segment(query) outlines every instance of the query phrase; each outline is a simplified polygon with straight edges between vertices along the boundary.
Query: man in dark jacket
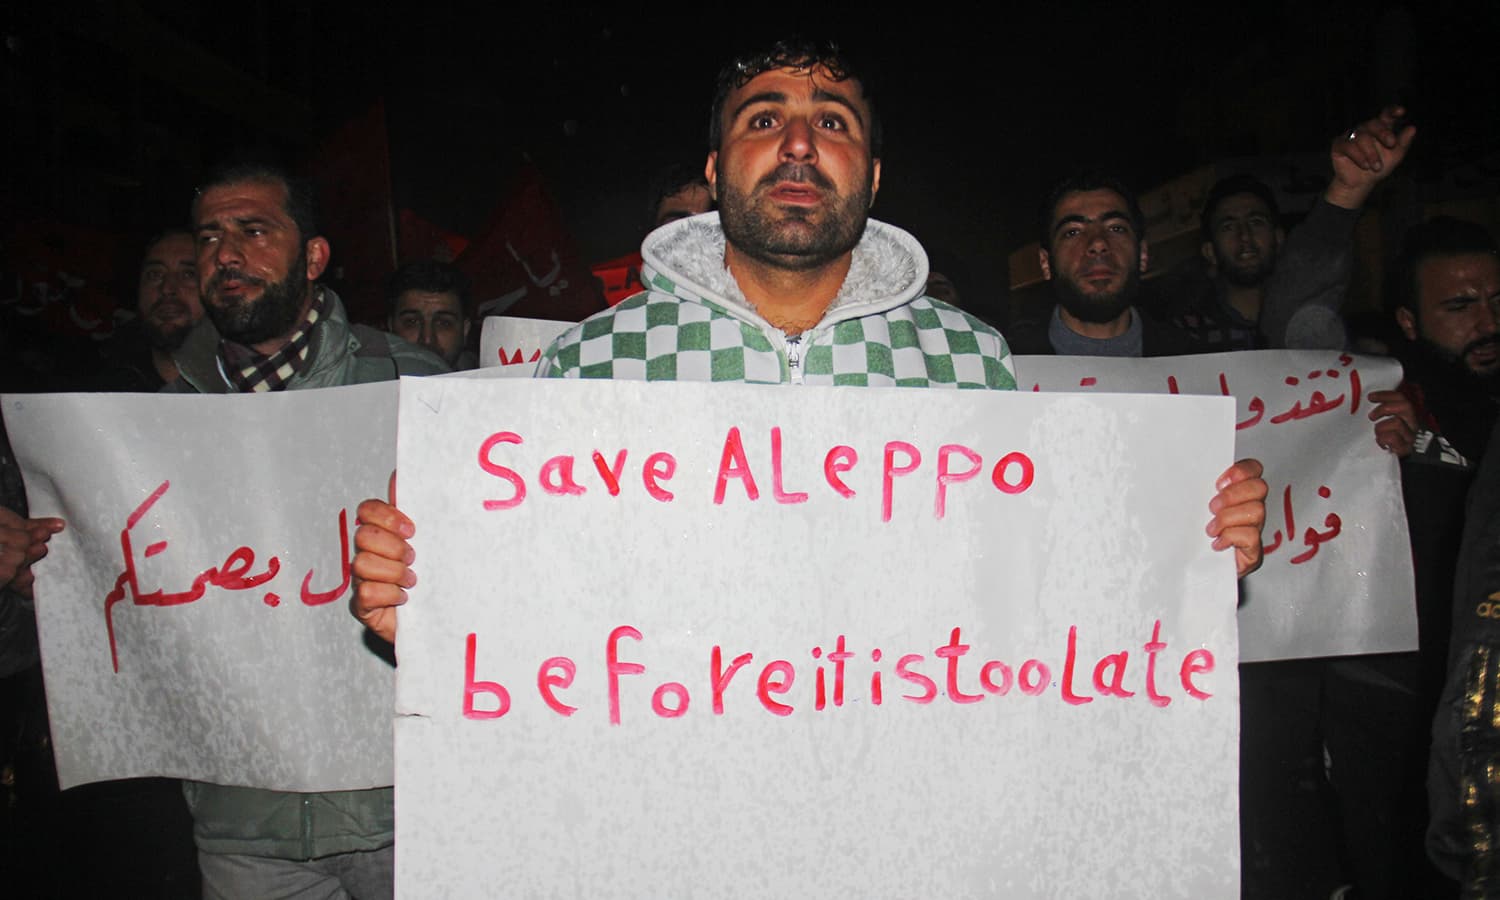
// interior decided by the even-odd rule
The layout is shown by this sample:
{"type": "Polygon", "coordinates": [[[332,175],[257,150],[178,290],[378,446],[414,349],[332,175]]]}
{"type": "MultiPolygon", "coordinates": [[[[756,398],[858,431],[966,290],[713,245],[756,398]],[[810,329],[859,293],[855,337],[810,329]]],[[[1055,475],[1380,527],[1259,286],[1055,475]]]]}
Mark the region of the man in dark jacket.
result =
{"type": "Polygon", "coordinates": [[[176,378],[177,370],[172,355],[182,344],[203,315],[196,269],[196,250],[194,236],[185,229],[173,229],[160,233],[149,241],[141,264],[136,307],[137,317],[119,328],[103,349],[103,365],[97,385],[90,384],[92,389],[155,392],[176,378]]]}

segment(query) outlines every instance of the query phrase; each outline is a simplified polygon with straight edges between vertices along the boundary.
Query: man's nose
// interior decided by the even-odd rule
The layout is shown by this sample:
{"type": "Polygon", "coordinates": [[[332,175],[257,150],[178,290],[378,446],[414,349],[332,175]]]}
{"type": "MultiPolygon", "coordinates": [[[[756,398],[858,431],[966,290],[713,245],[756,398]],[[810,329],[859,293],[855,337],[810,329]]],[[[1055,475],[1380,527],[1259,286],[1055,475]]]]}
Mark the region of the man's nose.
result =
{"type": "Polygon", "coordinates": [[[238,238],[231,234],[224,234],[213,244],[213,261],[219,268],[239,268],[243,265],[244,259],[238,238]]]}
{"type": "Polygon", "coordinates": [[[1476,328],[1481,335],[1490,335],[1496,333],[1497,311],[1496,307],[1500,305],[1500,301],[1490,300],[1478,304],[1479,310],[1476,328]]]}
{"type": "Polygon", "coordinates": [[[1104,229],[1099,227],[1092,227],[1086,233],[1086,242],[1087,251],[1092,255],[1100,255],[1108,249],[1108,244],[1107,235],[1104,229]]]}
{"type": "Polygon", "coordinates": [[[814,131],[810,123],[803,118],[793,118],[784,128],[781,155],[783,160],[793,162],[816,162],[816,147],[814,131]]]}

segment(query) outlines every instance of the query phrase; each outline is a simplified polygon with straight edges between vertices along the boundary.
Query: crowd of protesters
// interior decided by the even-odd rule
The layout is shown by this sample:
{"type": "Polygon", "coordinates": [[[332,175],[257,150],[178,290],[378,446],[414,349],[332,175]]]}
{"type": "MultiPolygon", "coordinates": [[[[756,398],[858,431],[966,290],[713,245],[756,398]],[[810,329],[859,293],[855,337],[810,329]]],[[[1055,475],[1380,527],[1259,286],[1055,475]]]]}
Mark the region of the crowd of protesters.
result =
{"type": "MultiPolygon", "coordinates": [[[[1419,136],[1396,105],[1340,130],[1330,142],[1328,184],[1301,222],[1288,229],[1273,188],[1251,176],[1234,174],[1213,185],[1202,208],[1200,277],[1151,283],[1146,220],[1134,190],[1110,171],[1061,172],[1039,215],[1039,264],[1055,301],[1041,314],[992,326],[960,311],[964,262],[948,253],[925,254],[910,236],[865,218],[879,185],[880,124],[867,87],[832,47],[781,44],[727,67],[717,88],[708,163],[664,171],[650,188],[648,256],[676,253],[731,297],[729,308],[648,291],[594,319],[620,330],[658,304],[688,305],[705,320],[767,331],[791,347],[836,322],[846,280],[866,256],[903,253],[923,260],[926,282],[878,313],[902,322],[915,306],[949,312],[976,336],[975,360],[941,350],[982,389],[1015,387],[1012,353],[1138,357],[1277,349],[1345,350],[1353,346],[1344,303],[1357,268],[1356,224],[1372,193],[1397,170],[1419,136]]],[[[1500,853],[1500,662],[1498,626],[1475,605],[1499,591],[1500,461],[1486,455],[1500,395],[1500,254],[1486,225],[1439,216],[1412,226],[1385,264],[1383,349],[1404,365],[1401,390],[1373,393],[1372,440],[1400,458],[1417,589],[1418,652],[1241,665],[1241,862],[1245,897],[1483,897],[1500,853]]],[[[11,372],[20,389],[218,393],[304,389],[475,367],[479,328],[469,278],[450,262],[413,260],[389,275],[383,321],[355,323],[324,275],[330,255],[310,184],[268,164],[236,162],[214,170],[182,204],[187,223],[169,223],[142,248],[133,318],[86,364],[42,378],[11,372]]],[[[198,896],[216,896],[389,896],[393,818],[389,790],[296,795],[231,786],[186,784],[156,779],[58,792],[51,769],[31,593],[49,537],[66,523],[28,517],[24,488],[9,448],[0,444],[0,742],[12,864],[55,873],[73,865],[84,828],[120,831],[115,880],[154,896],[198,896]],[[340,822],[338,833],[309,826],[309,806],[340,822]]],[[[402,515],[393,505],[362,505],[354,611],[376,633],[394,640],[396,611],[409,584],[402,515]]],[[[1238,468],[1221,509],[1220,532],[1246,572],[1259,564],[1264,485],[1257,466],[1238,468]]],[[[577,336],[564,335],[542,361],[542,375],[577,377],[564,351],[577,336]]],[[[93,893],[87,872],[51,876],[61,893],[93,893]]],[[[654,377],[608,360],[614,377],[654,377]]],[[[747,338],[743,373],[761,364],[747,338]]],[[[870,384],[900,373],[861,371],[870,384]]],[[[836,374],[806,370],[806,383],[836,374]]]]}

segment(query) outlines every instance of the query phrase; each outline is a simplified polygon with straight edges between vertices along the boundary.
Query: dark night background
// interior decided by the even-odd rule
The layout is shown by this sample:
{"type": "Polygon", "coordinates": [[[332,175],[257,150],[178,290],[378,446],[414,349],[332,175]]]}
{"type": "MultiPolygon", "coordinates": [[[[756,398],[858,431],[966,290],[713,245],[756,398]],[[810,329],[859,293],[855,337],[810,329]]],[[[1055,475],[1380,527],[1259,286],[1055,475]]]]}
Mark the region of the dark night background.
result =
{"type": "MultiPolygon", "coordinates": [[[[4,93],[12,160],[3,183],[3,226],[45,218],[122,234],[132,254],[143,236],[184,217],[194,178],[226,153],[251,146],[295,162],[337,125],[383,100],[388,125],[394,205],[469,237],[481,229],[524,159],[536,163],[586,263],[634,250],[642,233],[645,181],[666,162],[702,160],[713,74],[736,47],[790,31],[830,35],[877,68],[875,94],[886,123],[883,187],[874,214],[966,259],[980,306],[1001,306],[1007,288],[1006,254],[1033,240],[1035,210],[1049,183],[1083,163],[1101,160],[1143,190],[1217,159],[1300,153],[1326,154],[1328,139],[1395,99],[1407,103],[1421,136],[1404,170],[1420,200],[1457,190],[1495,193],[1500,122],[1494,55],[1500,4],[1476,2],[1206,5],[1054,3],[1044,7],[905,5],[899,18],[866,7],[842,9],[763,6],[731,12],[690,8],[650,15],[603,6],[406,4],[383,8],[251,0],[231,5],[179,2],[17,4],[5,13],[4,93]]],[[[124,287],[135,275],[126,255],[124,287]]]]}

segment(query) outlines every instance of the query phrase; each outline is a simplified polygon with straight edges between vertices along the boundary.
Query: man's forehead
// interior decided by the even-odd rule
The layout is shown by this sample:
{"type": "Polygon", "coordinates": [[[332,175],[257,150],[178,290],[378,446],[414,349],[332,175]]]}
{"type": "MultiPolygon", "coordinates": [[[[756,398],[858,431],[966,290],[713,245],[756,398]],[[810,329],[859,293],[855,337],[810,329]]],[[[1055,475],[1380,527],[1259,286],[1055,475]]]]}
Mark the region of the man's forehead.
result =
{"type": "Polygon", "coordinates": [[[1489,253],[1463,254],[1433,256],[1422,260],[1417,270],[1421,301],[1435,303],[1460,295],[1477,291],[1486,294],[1500,290],[1500,259],[1489,253]]]}
{"type": "Polygon", "coordinates": [[[1242,193],[1229,196],[1220,201],[1214,210],[1211,220],[1217,222],[1227,219],[1259,214],[1269,218],[1272,214],[1270,208],[1262,198],[1252,193],[1242,193]]]}
{"type": "Polygon", "coordinates": [[[856,108],[863,114],[868,114],[868,106],[861,83],[856,78],[848,77],[837,80],[826,66],[819,65],[808,68],[787,68],[771,69],[757,75],[744,84],[730,92],[726,107],[732,113],[744,98],[763,93],[788,93],[795,88],[812,93],[816,100],[820,94],[825,99],[839,99],[856,108]]]}
{"type": "Polygon", "coordinates": [[[195,264],[195,243],[191,236],[184,234],[173,234],[158,240],[148,248],[142,266],[150,265],[195,264]]]}
{"type": "Polygon", "coordinates": [[[699,200],[700,195],[707,195],[709,191],[706,184],[694,182],[685,185],[663,198],[663,203],[670,201],[679,201],[686,202],[699,200]]]}
{"type": "Polygon", "coordinates": [[[1052,222],[1054,228],[1065,220],[1098,220],[1108,218],[1120,218],[1129,219],[1128,205],[1124,197],[1112,189],[1102,188],[1092,190],[1068,192],[1059,200],[1053,213],[1052,222]]]}
{"type": "Polygon", "coordinates": [[[396,305],[397,313],[412,310],[429,310],[436,311],[449,310],[461,313],[462,303],[456,294],[449,292],[432,292],[417,290],[406,290],[398,297],[396,305]]]}
{"type": "Polygon", "coordinates": [[[203,190],[196,200],[194,212],[199,224],[222,217],[239,218],[249,215],[264,216],[270,215],[289,222],[290,217],[286,210],[290,190],[285,184],[274,180],[250,180],[211,186],[203,190]]]}

